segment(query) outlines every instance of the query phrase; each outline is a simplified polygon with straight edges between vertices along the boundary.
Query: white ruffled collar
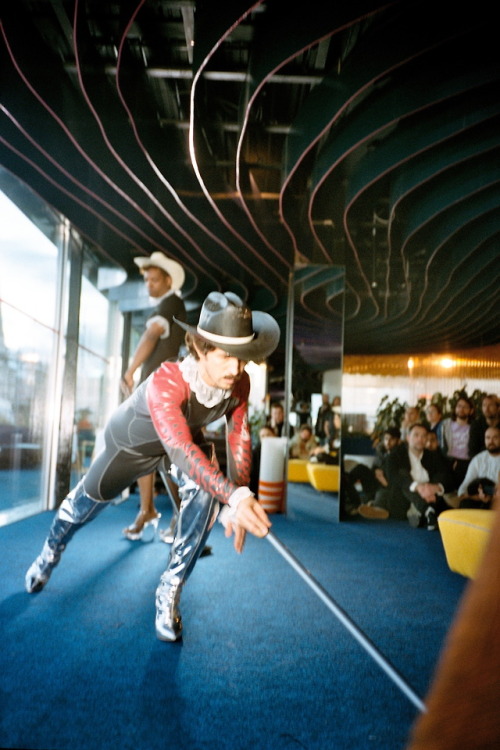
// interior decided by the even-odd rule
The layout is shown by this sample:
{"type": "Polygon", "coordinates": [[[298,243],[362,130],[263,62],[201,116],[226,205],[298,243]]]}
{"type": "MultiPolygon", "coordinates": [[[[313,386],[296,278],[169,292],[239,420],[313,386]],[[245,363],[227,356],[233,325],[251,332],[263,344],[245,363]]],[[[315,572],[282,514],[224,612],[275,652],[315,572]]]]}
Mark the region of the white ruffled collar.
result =
{"type": "Polygon", "coordinates": [[[231,391],[210,386],[201,378],[197,362],[193,356],[189,354],[179,365],[179,369],[184,380],[190,387],[191,391],[195,394],[198,401],[204,406],[210,408],[220,403],[231,395],[231,391]]]}

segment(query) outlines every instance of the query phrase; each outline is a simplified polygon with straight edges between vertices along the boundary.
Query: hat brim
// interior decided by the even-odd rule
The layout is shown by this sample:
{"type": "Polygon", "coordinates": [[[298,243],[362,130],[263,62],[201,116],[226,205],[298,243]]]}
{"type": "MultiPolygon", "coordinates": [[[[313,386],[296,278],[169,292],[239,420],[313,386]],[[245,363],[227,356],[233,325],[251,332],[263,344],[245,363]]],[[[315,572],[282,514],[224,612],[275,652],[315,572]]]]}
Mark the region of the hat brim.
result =
{"type": "Polygon", "coordinates": [[[241,345],[235,344],[225,344],[218,342],[216,343],[200,334],[196,326],[192,326],[174,317],[174,321],[183,329],[224,351],[230,355],[246,361],[250,361],[259,362],[264,360],[274,352],[278,345],[280,337],[280,329],[275,319],[269,314],[259,311],[252,311],[252,325],[254,333],[254,338],[249,342],[241,345]]]}
{"type": "Polygon", "coordinates": [[[171,278],[172,282],[171,289],[174,291],[178,291],[184,283],[185,279],[185,273],[183,267],[175,261],[164,256],[159,258],[160,254],[154,253],[149,257],[135,257],[134,261],[141,271],[146,268],[151,267],[156,267],[166,272],[171,278]]]}

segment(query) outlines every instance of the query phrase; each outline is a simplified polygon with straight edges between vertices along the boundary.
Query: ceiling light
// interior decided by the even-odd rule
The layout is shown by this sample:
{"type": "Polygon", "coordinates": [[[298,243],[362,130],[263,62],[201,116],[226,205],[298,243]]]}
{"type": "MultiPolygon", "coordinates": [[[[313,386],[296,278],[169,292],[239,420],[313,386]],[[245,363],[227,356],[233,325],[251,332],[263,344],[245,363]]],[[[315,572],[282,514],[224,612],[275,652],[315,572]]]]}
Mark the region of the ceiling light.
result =
{"type": "Polygon", "coordinates": [[[455,366],[456,362],[452,359],[447,357],[443,357],[440,362],[441,366],[444,368],[449,369],[455,366]]]}

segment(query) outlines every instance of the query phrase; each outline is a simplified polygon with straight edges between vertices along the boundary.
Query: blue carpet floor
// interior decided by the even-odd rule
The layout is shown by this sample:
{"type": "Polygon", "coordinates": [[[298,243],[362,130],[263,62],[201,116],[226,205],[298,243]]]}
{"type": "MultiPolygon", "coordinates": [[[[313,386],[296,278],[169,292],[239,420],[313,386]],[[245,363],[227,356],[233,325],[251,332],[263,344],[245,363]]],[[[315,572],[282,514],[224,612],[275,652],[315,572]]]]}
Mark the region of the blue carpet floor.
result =
{"type": "MultiPolygon", "coordinates": [[[[74,538],[44,592],[29,596],[23,589],[24,573],[41,546],[53,514],[46,513],[0,528],[3,573],[0,579],[0,619],[2,642],[0,657],[0,747],[51,750],[239,750],[306,748],[310,750],[403,749],[417,711],[268,541],[249,538],[243,556],[237,556],[217,523],[211,536],[214,555],[200,560],[185,590],[182,605],[185,633],[181,643],[161,644],[154,636],[154,592],[169,553],[166,544],[130,543],[121,536],[121,529],[134,518],[137,502],[133,499],[107,510],[74,538]]],[[[333,499],[298,484],[290,489],[288,515],[273,515],[273,531],[406,678],[417,693],[424,696],[466,581],[447,568],[439,534],[413,529],[400,522],[330,522],[333,499]]],[[[166,527],[169,517],[167,501],[158,503],[166,527]]]]}

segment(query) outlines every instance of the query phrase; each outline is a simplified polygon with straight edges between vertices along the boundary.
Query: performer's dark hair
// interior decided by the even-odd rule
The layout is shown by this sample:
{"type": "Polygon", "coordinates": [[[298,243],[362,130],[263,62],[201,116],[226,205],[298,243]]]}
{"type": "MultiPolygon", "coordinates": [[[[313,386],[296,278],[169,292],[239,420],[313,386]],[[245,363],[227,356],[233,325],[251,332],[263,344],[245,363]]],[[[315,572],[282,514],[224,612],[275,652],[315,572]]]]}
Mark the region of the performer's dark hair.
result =
{"type": "Polygon", "coordinates": [[[196,335],[186,331],[185,338],[185,343],[188,350],[191,355],[197,360],[199,359],[198,351],[205,355],[210,351],[217,349],[215,345],[196,335]]]}
{"type": "Polygon", "coordinates": [[[396,439],[401,439],[401,433],[400,429],[394,426],[390,426],[384,430],[384,435],[387,434],[396,439]]]}

